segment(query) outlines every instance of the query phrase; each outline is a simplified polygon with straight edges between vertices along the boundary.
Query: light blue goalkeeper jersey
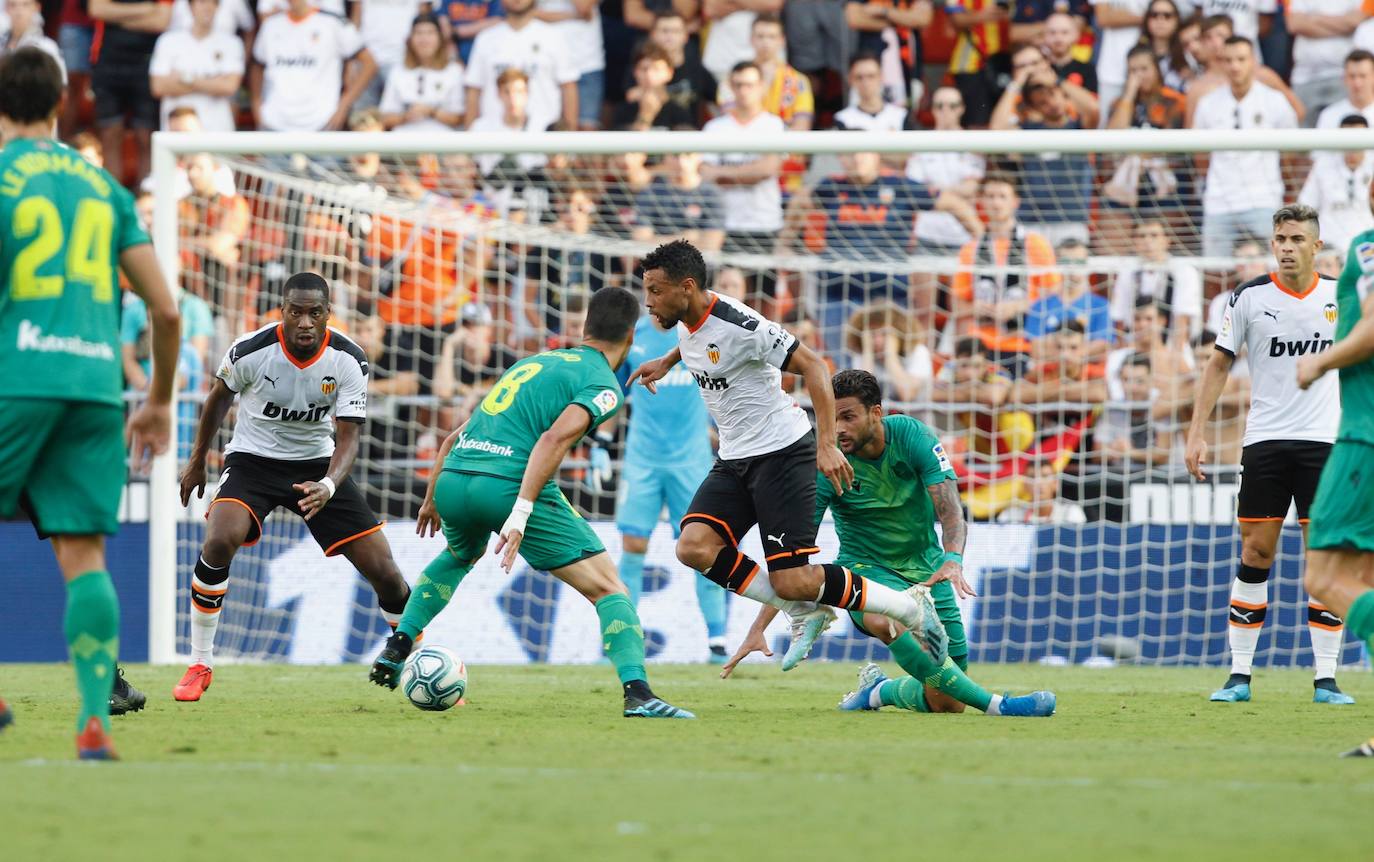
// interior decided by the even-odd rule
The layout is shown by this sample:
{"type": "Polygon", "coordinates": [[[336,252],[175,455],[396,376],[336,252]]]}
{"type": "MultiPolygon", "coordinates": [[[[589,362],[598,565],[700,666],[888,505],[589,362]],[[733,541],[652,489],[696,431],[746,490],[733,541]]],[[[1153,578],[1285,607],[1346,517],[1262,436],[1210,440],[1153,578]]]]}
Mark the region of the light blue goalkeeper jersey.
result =
{"type": "MultiPolygon", "coordinates": [[[[698,385],[683,363],[679,363],[657,385],[657,394],[651,393],[637,383],[627,392],[630,409],[629,429],[625,457],[626,462],[643,466],[656,465],[673,468],[709,463],[713,457],[710,444],[708,411],[698,391],[698,385]]],[[[677,331],[663,331],[646,315],[636,325],[634,340],[627,362],[622,365],[621,376],[622,382],[644,362],[660,357],[678,345],[677,331]]]]}

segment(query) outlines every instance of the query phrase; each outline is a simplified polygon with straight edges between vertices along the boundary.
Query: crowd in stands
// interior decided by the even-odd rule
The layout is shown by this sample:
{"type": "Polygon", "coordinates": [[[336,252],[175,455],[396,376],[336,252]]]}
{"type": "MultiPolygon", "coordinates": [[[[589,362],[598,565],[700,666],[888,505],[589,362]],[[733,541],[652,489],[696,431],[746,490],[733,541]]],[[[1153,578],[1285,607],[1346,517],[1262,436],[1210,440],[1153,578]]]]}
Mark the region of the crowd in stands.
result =
{"type": "MultiPolygon", "coordinates": [[[[185,270],[183,392],[202,392],[228,337],[270,318],[273,290],[293,268],[310,265],[340,285],[339,324],[374,355],[372,463],[387,462],[388,481],[421,482],[436,440],[470,411],[480,392],[524,351],[575,341],[586,294],[606,284],[633,284],[634,258],[599,247],[598,236],[652,243],[684,235],[710,253],[771,255],[779,266],[720,268],[714,284],[786,323],[839,367],[864,366],[879,376],[888,398],[928,417],[945,436],[975,518],[1061,522],[1122,516],[1129,482],[1178,480],[1193,383],[1220,328],[1229,290],[1267,269],[1270,214],[1284,202],[1305,202],[1321,212],[1325,272],[1335,274],[1351,237],[1369,227],[1374,150],[1300,155],[1248,150],[1199,156],[1049,153],[1017,158],[951,152],[806,158],[756,153],[588,158],[533,154],[441,155],[402,162],[376,154],[290,165],[351,189],[348,201],[401,198],[441,225],[432,229],[391,210],[324,206],[205,155],[183,159],[177,191],[185,270]],[[482,240],[460,225],[475,217],[546,226],[586,241],[539,246],[482,240]],[[906,266],[913,255],[951,261],[950,272],[906,266]]],[[[1366,128],[1374,121],[1374,0],[1029,0],[577,0],[255,0],[62,0],[4,0],[0,54],[33,44],[61,59],[71,87],[60,130],[79,151],[146,193],[152,130],[382,131],[436,134],[665,129],[762,136],[804,131],[1169,129],[1366,128]]],[[[1213,464],[1237,465],[1248,389],[1241,364],[1212,423],[1213,464]]],[[[145,312],[133,301],[125,307],[126,372],[132,389],[146,382],[145,312]]]]}

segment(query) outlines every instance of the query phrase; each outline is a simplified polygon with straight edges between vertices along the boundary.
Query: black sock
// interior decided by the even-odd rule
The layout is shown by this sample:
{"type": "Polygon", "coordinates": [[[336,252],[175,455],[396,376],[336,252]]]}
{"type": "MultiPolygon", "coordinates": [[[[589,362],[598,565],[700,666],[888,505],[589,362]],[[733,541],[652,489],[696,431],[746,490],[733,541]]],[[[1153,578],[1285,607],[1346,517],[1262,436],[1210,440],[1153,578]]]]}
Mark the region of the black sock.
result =
{"type": "Polygon", "coordinates": [[[736,594],[758,569],[757,564],[737,549],[728,547],[722,549],[709,569],[703,573],[705,578],[736,594]]]}
{"type": "Polygon", "coordinates": [[[1248,685],[1251,681],[1251,675],[1247,674],[1232,673],[1223,688],[1229,688],[1237,685],[1244,684],[1248,685]]]}
{"type": "Polygon", "coordinates": [[[1329,677],[1314,680],[1314,689],[1323,689],[1336,692],[1340,691],[1334,678],[1329,677]]]}
{"type": "Polygon", "coordinates": [[[379,592],[378,597],[378,605],[383,612],[388,614],[397,615],[403,614],[411,592],[407,584],[404,591],[399,597],[383,598],[379,592]]]}
{"type": "Polygon", "coordinates": [[[822,565],[824,580],[819,602],[823,604],[846,609],[859,609],[863,607],[863,591],[864,579],[860,576],[856,576],[842,566],[833,563],[822,565]]]}
{"type": "Polygon", "coordinates": [[[654,699],[655,697],[646,680],[632,680],[624,684],[623,691],[625,698],[634,698],[642,701],[647,700],[654,699]]]}

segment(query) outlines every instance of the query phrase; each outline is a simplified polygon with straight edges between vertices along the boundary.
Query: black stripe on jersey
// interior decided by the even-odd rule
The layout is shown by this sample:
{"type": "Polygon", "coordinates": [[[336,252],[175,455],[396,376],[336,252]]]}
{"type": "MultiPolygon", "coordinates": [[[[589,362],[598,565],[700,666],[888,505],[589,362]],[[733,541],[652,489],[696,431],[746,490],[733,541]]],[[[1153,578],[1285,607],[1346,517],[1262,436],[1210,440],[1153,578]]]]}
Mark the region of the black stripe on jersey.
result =
{"type": "Polygon", "coordinates": [[[1267,284],[1272,284],[1272,279],[1268,273],[1266,273],[1236,287],[1232,293],[1229,305],[1234,308],[1240,296],[1245,290],[1267,284]]]}
{"type": "Polygon", "coordinates": [[[233,346],[230,358],[231,362],[236,363],[243,358],[257,351],[276,345],[279,339],[278,332],[279,324],[263,330],[233,346]]]}
{"type": "Polygon", "coordinates": [[[726,303],[717,300],[711,306],[709,315],[723,320],[738,326],[748,331],[755,331],[759,324],[759,318],[747,314],[726,303]]]}
{"type": "Polygon", "coordinates": [[[787,371],[791,361],[800,344],[800,340],[794,337],[793,344],[789,347],[786,355],[781,365],[780,370],[787,371]]]}
{"type": "Polygon", "coordinates": [[[347,354],[352,357],[358,362],[363,376],[367,376],[369,372],[368,360],[365,353],[360,346],[337,330],[331,328],[329,346],[347,354]]]}

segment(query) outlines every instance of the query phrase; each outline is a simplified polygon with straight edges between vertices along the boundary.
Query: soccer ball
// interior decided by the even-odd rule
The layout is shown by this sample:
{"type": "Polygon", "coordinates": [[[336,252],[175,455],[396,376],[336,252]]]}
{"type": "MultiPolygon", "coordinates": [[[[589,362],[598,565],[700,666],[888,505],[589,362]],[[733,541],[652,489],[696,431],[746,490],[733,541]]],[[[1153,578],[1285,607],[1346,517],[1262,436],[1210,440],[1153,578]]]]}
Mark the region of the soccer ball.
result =
{"type": "Polygon", "coordinates": [[[451,709],[463,696],[467,687],[467,673],[463,661],[446,648],[438,646],[424,646],[411,654],[407,659],[401,672],[399,686],[410,702],[419,709],[430,711],[441,711],[451,709]]]}

